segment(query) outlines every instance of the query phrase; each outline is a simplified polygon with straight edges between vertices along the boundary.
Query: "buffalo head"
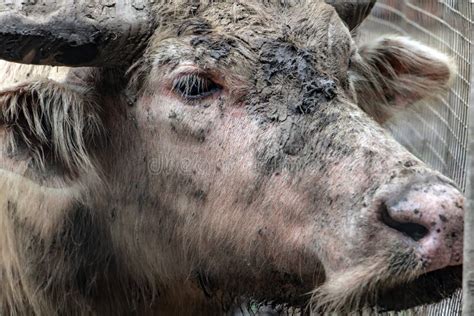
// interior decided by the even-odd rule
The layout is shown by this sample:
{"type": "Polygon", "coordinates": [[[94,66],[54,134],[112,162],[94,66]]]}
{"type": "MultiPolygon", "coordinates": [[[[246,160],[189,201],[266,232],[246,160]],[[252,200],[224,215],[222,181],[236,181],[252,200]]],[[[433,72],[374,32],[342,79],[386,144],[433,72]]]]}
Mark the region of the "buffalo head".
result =
{"type": "Polygon", "coordinates": [[[464,199],[452,181],[431,169],[401,146],[380,125],[395,111],[445,90],[453,73],[449,57],[407,38],[390,36],[357,48],[350,32],[367,16],[374,1],[215,1],[86,2],[64,1],[29,4],[18,1],[3,5],[0,15],[0,58],[21,63],[71,66],[68,77],[62,83],[43,79],[26,81],[0,92],[1,159],[0,238],[0,312],[49,314],[206,313],[221,313],[242,301],[270,302],[290,306],[309,306],[318,311],[351,311],[367,305],[397,309],[440,300],[458,288],[462,251],[464,199]]]}

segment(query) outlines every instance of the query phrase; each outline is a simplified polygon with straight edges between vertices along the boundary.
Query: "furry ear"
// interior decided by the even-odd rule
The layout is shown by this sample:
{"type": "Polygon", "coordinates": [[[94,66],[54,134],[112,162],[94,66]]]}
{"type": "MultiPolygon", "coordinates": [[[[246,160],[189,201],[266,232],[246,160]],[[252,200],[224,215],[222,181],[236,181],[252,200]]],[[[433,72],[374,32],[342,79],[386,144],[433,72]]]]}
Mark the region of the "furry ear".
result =
{"type": "Polygon", "coordinates": [[[100,120],[97,107],[94,102],[95,97],[91,91],[80,87],[56,82],[49,80],[41,80],[33,82],[24,83],[6,90],[0,91],[0,126],[4,131],[5,138],[0,141],[4,144],[2,150],[5,154],[18,160],[28,160],[37,171],[46,169],[64,172],[70,175],[76,175],[82,170],[92,167],[88,150],[88,146],[100,132],[100,120]]]}
{"type": "Polygon", "coordinates": [[[351,77],[357,97],[358,105],[378,122],[382,123],[389,119],[395,110],[404,108],[422,99],[436,96],[446,91],[455,72],[455,66],[448,56],[420,43],[405,37],[389,36],[363,46],[359,49],[359,54],[353,58],[351,77]]]}

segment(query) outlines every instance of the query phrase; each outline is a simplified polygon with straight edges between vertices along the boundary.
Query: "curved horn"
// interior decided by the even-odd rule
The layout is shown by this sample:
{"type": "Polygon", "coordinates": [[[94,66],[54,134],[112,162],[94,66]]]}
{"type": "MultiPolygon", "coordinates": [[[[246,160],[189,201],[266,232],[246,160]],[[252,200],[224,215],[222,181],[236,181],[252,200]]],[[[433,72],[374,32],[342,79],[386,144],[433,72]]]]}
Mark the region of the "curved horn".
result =
{"type": "Polygon", "coordinates": [[[35,1],[14,0],[0,3],[0,59],[20,63],[62,66],[116,66],[128,63],[134,58],[138,50],[143,48],[153,28],[152,9],[148,3],[153,2],[146,0],[136,0],[132,1],[114,0],[91,1],[87,0],[35,1]]]}
{"type": "Polygon", "coordinates": [[[325,2],[333,6],[338,14],[342,20],[346,23],[350,30],[354,29],[362,23],[365,18],[369,15],[377,0],[325,0],[325,2]]]}

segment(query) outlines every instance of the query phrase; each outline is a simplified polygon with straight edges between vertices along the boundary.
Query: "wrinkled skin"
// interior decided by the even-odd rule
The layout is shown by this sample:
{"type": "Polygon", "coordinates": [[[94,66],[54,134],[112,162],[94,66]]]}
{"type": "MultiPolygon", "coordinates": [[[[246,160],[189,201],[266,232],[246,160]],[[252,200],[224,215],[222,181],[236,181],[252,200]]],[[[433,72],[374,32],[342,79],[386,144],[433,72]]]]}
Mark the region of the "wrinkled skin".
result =
{"type": "MultiPolygon", "coordinates": [[[[28,266],[37,277],[27,282],[41,294],[32,300],[24,289],[24,310],[44,313],[54,311],[74,313],[125,313],[132,310],[148,313],[221,313],[242,300],[268,301],[305,307],[314,293],[314,309],[355,309],[367,303],[395,309],[438,300],[458,286],[457,268],[442,269],[461,265],[463,198],[449,179],[430,169],[392,139],[376,121],[383,122],[379,109],[371,110],[369,101],[363,100],[366,87],[354,81],[370,68],[363,66],[374,47],[356,49],[349,32],[330,6],[318,2],[288,8],[268,5],[219,3],[199,8],[192,16],[174,9],[162,9],[163,22],[140,61],[127,74],[121,70],[85,69],[71,71],[65,87],[73,89],[84,85],[93,89],[83,92],[91,101],[84,111],[95,111],[103,132],[91,133],[85,125],[85,148],[92,161],[90,165],[66,164],[59,154],[45,152],[47,163],[41,166],[29,156],[28,145],[2,154],[6,194],[1,200],[12,216],[1,225],[13,225],[21,258],[33,258],[28,266]],[[176,77],[193,72],[199,72],[221,87],[204,98],[188,100],[172,87],[176,77]],[[445,237],[418,239],[396,225],[410,221],[437,231],[445,237]],[[413,295],[395,303],[389,299],[408,287],[413,295]],[[46,209],[51,215],[49,224],[32,224],[46,209]],[[408,284],[423,274],[434,271],[445,271],[408,284]],[[75,296],[74,302],[61,297],[62,289],[75,296]],[[26,194],[33,196],[28,203],[16,201],[26,194]],[[39,200],[56,201],[49,207],[39,200]],[[440,205],[446,210],[438,217],[440,205]],[[61,266],[61,276],[53,267],[61,266]],[[419,211],[407,216],[407,210],[419,211]],[[54,253],[46,260],[43,254],[54,253]]],[[[419,77],[410,80],[434,80],[433,91],[442,90],[450,79],[449,65],[439,56],[426,54],[416,69],[401,67],[400,82],[406,72],[414,71],[419,77]]],[[[386,95],[379,107],[406,106],[404,95],[386,95]]],[[[432,94],[418,89],[403,86],[410,101],[432,94]]],[[[15,300],[3,298],[0,306],[7,311],[23,311],[9,303],[15,300]]],[[[388,39],[385,44],[414,50],[402,40],[388,39]]],[[[404,89],[386,89],[382,92],[397,94],[404,89]]],[[[396,60],[390,64],[398,71],[396,60]]],[[[379,66],[380,73],[390,72],[379,66]]]]}

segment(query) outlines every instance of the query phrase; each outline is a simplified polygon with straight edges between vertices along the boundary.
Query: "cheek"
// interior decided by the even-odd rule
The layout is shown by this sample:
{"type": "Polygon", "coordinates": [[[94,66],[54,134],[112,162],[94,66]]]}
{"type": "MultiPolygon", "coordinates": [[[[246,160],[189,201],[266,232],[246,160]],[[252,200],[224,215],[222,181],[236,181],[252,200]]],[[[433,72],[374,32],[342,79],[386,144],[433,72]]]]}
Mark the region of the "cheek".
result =
{"type": "Polygon", "coordinates": [[[177,99],[164,96],[151,99],[145,97],[139,100],[135,116],[145,142],[147,156],[155,173],[176,174],[188,178],[207,187],[213,183],[221,183],[227,186],[235,182],[234,176],[239,175],[246,179],[254,179],[254,149],[259,129],[247,116],[244,108],[218,106],[217,101],[211,104],[197,105],[184,105],[177,99]]]}
{"type": "MultiPolygon", "coordinates": [[[[220,181],[230,184],[236,180],[233,179],[239,176],[245,179],[253,179],[255,176],[255,144],[259,130],[251,120],[246,115],[245,110],[238,108],[232,108],[225,111],[213,120],[213,129],[208,134],[205,142],[201,143],[204,150],[204,154],[208,162],[213,165],[217,172],[217,175],[220,181]]],[[[204,178],[207,175],[203,174],[204,178]]]]}

